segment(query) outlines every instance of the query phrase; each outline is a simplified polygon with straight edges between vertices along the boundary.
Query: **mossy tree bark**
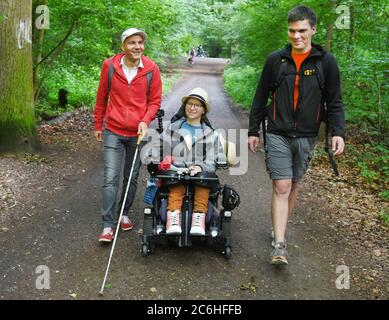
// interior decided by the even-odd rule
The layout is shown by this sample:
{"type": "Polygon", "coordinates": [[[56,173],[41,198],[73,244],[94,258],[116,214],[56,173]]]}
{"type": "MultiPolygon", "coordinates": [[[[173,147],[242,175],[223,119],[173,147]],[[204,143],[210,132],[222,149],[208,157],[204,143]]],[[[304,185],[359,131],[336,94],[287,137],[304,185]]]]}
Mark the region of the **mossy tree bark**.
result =
{"type": "Polygon", "coordinates": [[[8,1],[0,1],[0,11],[4,18],[0,23],[0,131],[0,152],[11,150],[26,150],[31,151],[36,147],[35,118],[34,114],[33,93],[32,50],[31,31],[34,26],[31,18],[32,8],[31,0],[12,0],[8,1]]]}

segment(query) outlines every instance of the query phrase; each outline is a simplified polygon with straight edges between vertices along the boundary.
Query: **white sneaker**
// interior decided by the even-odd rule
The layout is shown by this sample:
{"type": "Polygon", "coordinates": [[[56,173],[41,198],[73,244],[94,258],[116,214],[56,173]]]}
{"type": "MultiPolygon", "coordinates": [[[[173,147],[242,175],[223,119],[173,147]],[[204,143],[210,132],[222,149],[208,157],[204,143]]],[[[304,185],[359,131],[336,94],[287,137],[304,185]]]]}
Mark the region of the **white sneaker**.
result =
{"type": "Polygon", "coordinates": [[[205,235],[205,213],[199,213],[195,212],[197,213],[193,213],[192,218],[192,223],[190,233],[190,235],[205,235]]]}
{"type": "Polygon", "coordinates": [[[173,211],[175,212],[168,211],[167,214],[166,233],[167,234],[178,234],[178,235],[182,233],[180,217],[181,217],[181,212],[178,210],[173,211]]]}

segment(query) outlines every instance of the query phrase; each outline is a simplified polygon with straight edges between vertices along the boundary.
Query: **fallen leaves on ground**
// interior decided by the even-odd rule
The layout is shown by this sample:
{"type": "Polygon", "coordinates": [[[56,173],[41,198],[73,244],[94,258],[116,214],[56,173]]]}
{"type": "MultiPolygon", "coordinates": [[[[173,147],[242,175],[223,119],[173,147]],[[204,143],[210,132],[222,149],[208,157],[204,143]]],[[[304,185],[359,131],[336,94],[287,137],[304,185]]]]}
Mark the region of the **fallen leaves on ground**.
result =
{"type": "Polygon", "coordinates": [[[72,113],[63,121],[42,124],[36,129],[42,149],[35,153],[5,154],[0,157],[0,227],[8,227],[20,220],[28,219],[32,215],[27,211],[44,202],[44,198],[52,197],[53,191],[60,191],[71,181],[81,179],[90,160],[91,155],[97,154],[95,150],[101,147],[101,144],[95,142],[93,136],[93,113],[88,109],[78,109],[72,113]]]}
{"type": "Polygon", "coordinates": [[[353,249],[353,261],[363,264],[369,264],[374,274],[380,274],[381,281],[372,276],[367,269],[361,268],[362,276],[356,278],[360,284],[366,281],[377,280],[377,286],[374,290],[374,297],[388,297],[385,287],[389,284],[389,226],[379,217],[384,212],[389,213],[389,204],[379,196],[379,192],[388,188],[387,182],[383,181],[379,185],[375,184],[374,186],[367,184],[366,180],[359,176],[359,171],[356,164],[349,161],[346,154],[337,158],[340,174],[340,178],[334,175],[327,157],[321,150],[322,146],[317,145],[318,155],[313,159],[309,170],[304,179],[299,197],[304,201],[312,203],[312,215],[318,222],[327,225],[335,231],[333,237],[330,241],[346,244],[353,249]]]}
{"type": "Polygon", "coordinates": [[[251,292],[256,293],[257,289],[257,285],[254,283],[249,282],[246,284],[241,284],[240,286],[240,290],[243,291],[253,291],[251,292]]]}

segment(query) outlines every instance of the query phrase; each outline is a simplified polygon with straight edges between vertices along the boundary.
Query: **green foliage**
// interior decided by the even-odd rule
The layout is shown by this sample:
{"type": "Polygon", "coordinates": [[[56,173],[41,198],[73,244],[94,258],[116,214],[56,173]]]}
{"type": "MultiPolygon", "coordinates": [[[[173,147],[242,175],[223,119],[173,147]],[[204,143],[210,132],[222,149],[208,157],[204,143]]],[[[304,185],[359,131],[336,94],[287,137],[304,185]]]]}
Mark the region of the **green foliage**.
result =
{"type": "Polygon", "coordinates": [[[187,54],[191,47],[196,47],[201,44],[210,57],[228,57],[230,53],[230,45],[226,33],[229,29],[230,19],[234,14],[234,9],[239,1],[217,1],[199,0],[176,0],[171,2],[171,10],[177,13],[172,38],[175,39],[174,44],[177,44],[179,49],[176,53],[187,54]]]}
{"type": "Polygon", "coordinates": [[[54,63],[53,69],[46,71],[46,79],[43,84],[42,95],[35,107],[35,113],[38,118],[43,118],[48,119],[58,115],[66,111],[70,111],[83,106],[88,106],[92,108],[94,105],[100,73],[100,68],[94,65],[90,66],[62,65],[58,63],[54,63]],[[67,100],[68,98],[68,105],[66,109],[59,106],[58,97],[58,93],[61,88],[68,90],[67,100]]]}
{"type": "MultiPolygon", "coordinates": [[[[48,120],[57,116],[58,116],[63,113],[66,112],[66,109],[57,106],[57,104],[49,104],[47,100],[43,99],[41,99],[36,103],[35,110],[35,115],[39,122],[40,119],[48,120]]],[[[68,111],[73,109],[70,105],[68,111]]]]}
{"type": "MultiPolygon", "coordinates": [[[[235,14],[234,10],[239,3],[235,1],[213,1],[211,5],[208,5],[207,15],[202,14],[204,22],[202,28],[201,35],[203,47],[210,57],[230,57],[231,47],[228,35],[226,32],[231,29],[232,18],[235,14]]],[[[203,14],[204,11],[199,11],[203,14]]]]}
{"type": "Polygon", "coordinates": [[[362,161],[360,161],[359,160],[358,165],[361,171],[360,174],[363,177],[369,181],[367,182],[373,182],[373,181],[378,179],[379,177],[379,173],[374,170],[371,170],[369,166],[366,162],[362,161]]]}
{"type": "Polygon", "coordinates": [[[385,190],[381,192],[379,193],[381,194],[379,194],[381,198],[385,200],[385,201],[389,201],[389,190],[385,190]]]}
{"type": "MultiPolygon", "coordinates": [[[[135,0],[131,1],[123,0],[86,0],[81,3],[76,0],[66,0],[50,2],[50,30],[45,32],[42,48],[34,36],[33,50],[34,58],[42,50],[42,57],[49,56],[40,66],[38,82],[35,83],[36,89],[41,88],[36,109],[36,116],[44,114],[49,116],[59,114],[62,110],[57,107],[58,89],[63,88],[68,90],[69,109],[83,105],[93,106],[102,62],[106,58],[121,51],[120,42],[120,35],[127,28],[136,27],[145,31],[148,35],[145,51],[145,55],[149,56],[163,67],[166,57],[173,57],[188,52],[189,48],[197,43],[203,27],[198,21],[199,30],[194,34],[187,23],[191,20],[191,7],[184,1],[160,0],[135,0]],[[63,41],[67,34],[71,35],[63,41]],[[48,55],[57,47],[53,54],[48,55]]],[[[34,1],[33,13],[36,6],[41,2],[34,1]]],[[[202,6],[206,8],[205,1],[200,1],[202,6]]],[[[202,17],[207,15],[205,10],[201,12],[202,17]]]]}
{"type": "Polygon", "coordinates": [[[388,210],[382,210],[384,211],[380,212],[379,216],[378,216],[381,221],[386,225],[389,225],[389,214],[388,210]]]}
{"type": "Polygon", "coordinates": [[[25,158],[24,162],[25,164],[34,163],[40,164],[43,163],[49,163],[49,160],[45,157],[37,153],[25,153],[25,158]]]}
{"type": "Polygon", "coordinates": [[[104,288],[108,288],[106,289],[112,288],[112,284],[108,283],[105,283],[104,288]]]}
{"type": "Polygon", "coordinates": [[[389,149],[384,145],[380,144],[376,145],[366,144],[364,152],[359,153],[358,158],[358,166],[360,169],[360,175],[365,178],[369,182],[376,182],[389,183],[389,149]]]}
{"type": "MultiPolygon", "coordinates": [[[[203,43],[205,49],[211,48],[212,54],[217,55],[221,54],[228,55],[229,51],[229,45],[223,38],[230,17],[233,13],[234,1],[154,0],[86,0],[81,3],[76,0],[50,1],[50,30],[44,33],[43,47],[40,46],[37,37],[33,37],[33,54],[35,58],[42,50],[42,57],[48,57],[40,66],[38,81],[35,85],[36,89],[41,88],[37,102],[35,112],[38,117],[42,115],[53,116],[63,111],[57,105],[58,90],[64,88],[68,91],[69,109],[83,105],[93,106],[102,62],[106,58],[121,51],[120,42],[120,35],[127,28],[136,27],[145,31],[149,35],[144,52],[163,67],[166,59],[187,53],[191,47],[203,43]],[[50,55],[54,48],[57,49],[50,55]]],[[[41,2],[33,0],[33,12],[41,2]]],[[[173,78],[169,77],[163,81],[169,85],[173,78]]]]}
{"type": "Polygon", "coordinates": [[[50,104],[55,106],[58,102],[58,93],[59,89],[64,88],[68,91],[68,101],[71,106],[78,107],[85,105],[93,105],[100,74],[100,69],[96,66],[86,66],[82,67],[74,65],[57,65],[48,78],[48,79],[44,84],[44,91],[47,92],[46,101],[50,104]]]}
{"type": "Polygon", "coordinates": [[[236,11],[229,29],[229,38],[233,48],[235,48],[233,59],[237,64],[247,64],[258,67],[262,64],[269,53],[283,46],[286,39],[286,22],[285,18],[288,8],[286,8],[286,1],[281,1],[277,2],[271,1],[242,1],[236,11]]]}
{"type": "Polygon", "coordinates": [[[172,89],[177,80],[183,75],[180,73],[162,73],[161,75],[162,81],[163,95],[165,95],[169,93],[172,89]]]}
{"type": "Polygon", "coordinates": [[[225,70],[224,75],[224,85],[230,96],[233,97],[234,101],[238,103],[242,106],[246,108],[251,108],[252,101],[255,91],[258,79],[258,72],[255,68],[250,66],[240,67],[235,67],[231,66],[225,70]]]}
{"type": "Polygon", "coordinates": [[[344,102],[347,107],[346,111],[346,119],[352,123],[357,124],[362,124],[372,138],[383,140],[388,133],[389,125],[389,112],[388,108],[389,104],[388,87],[386,83],[387,71],[389,64],[389,54],[386,58],[380,59],[374,59],[373,54],[370,52],[359,50],[358,58],[348,62],[348,57],[340,57],[341,73],[342,77],[344,102]]]}

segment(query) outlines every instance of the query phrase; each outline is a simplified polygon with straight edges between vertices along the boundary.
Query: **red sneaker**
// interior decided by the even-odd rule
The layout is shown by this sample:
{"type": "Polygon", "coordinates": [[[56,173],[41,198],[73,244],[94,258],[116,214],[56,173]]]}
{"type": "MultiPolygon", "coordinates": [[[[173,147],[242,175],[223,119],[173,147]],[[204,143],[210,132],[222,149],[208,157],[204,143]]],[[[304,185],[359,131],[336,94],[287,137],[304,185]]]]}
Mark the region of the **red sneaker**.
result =
{"type": "Polygon", "coordinates": [[[121,226],[122,231],[127,231],[132,229],[133,228],[133,224],[131,220],[126,216],[123,215],[121,219],[120,228],[121,226]]]}
{"type": "Polygon", "coordinates": [[[105,228],[104,227],[103,231],[99,237],[99,242],[112,242],[112,241],[114,237],[114,233],[115,233],[113,228],[109,227],[105,228]]]}

